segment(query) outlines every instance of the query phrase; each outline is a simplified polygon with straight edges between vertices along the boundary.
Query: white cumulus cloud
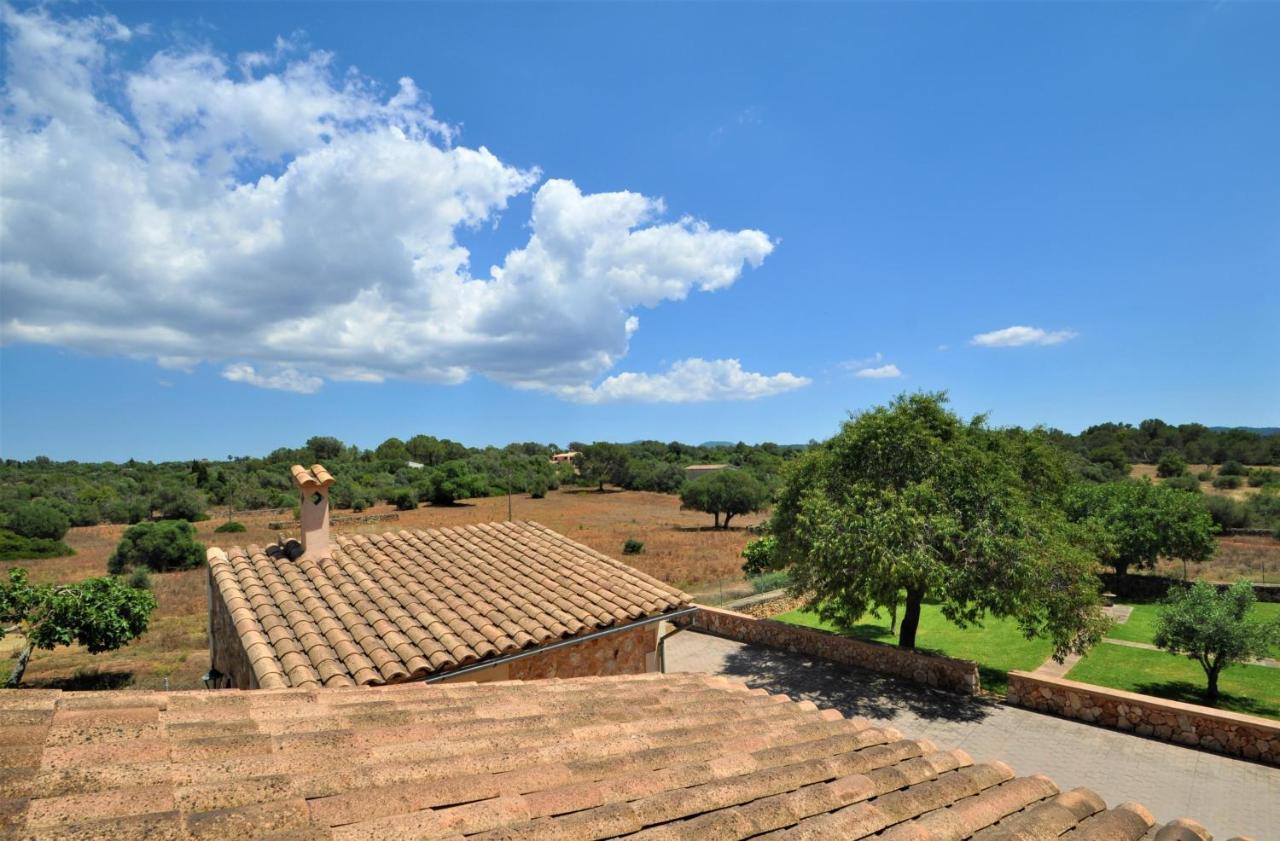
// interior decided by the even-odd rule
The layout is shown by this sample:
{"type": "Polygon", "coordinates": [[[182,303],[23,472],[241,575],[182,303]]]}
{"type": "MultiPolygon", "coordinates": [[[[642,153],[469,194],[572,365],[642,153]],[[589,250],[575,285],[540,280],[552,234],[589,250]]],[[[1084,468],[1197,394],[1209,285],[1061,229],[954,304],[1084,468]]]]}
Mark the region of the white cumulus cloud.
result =
{"type": "Polygon", "coordinates": [[[862,378],[882,379],[889,378],[896,378],[902,376],[901,372],[897,366],[893,364],[887,364],[882,366],[862,368],[856,371],[855,376],[862,378]]]}
{"type": "MultiPolygon", "coordinates": [[[[608,375],[625,355],[639,324],[637,310],[727,288],[771,253],[775,243],[759,229],[721,230],[691,216],[670,217],[662,200],[628,191],[585,194],[569,179],[544,180],[536,167],[507,163],[483,146],[461,146],[453,128],[436,117],[411,78],[389,93],[320,51],[306,52],[279,38],[272,49],[231,57],[175,44],[132,66],[121,48],[134,34],[112,16],[68,18],[37,8],[23,12],[1,5],[7,71],[0,109],[0,286],[3,341],[44,343],[156,360],[171,369],[215,363],[229,379],[269,388],[314,392],[324,379],[458,383],[474,375],[567,396],[647,391],[626,378],[663,382],[675,373],[608,375]],[[459,235],[497,225],[512,198],[533,191],[528,240],[487,270],[477,272],[459,235]]],[[[696,361],[717,371],[702,392],[726,398],[775,394],[803,378],[742,372],[732,360],[696,361]]]]}
{"type": "Polygon", "coordinates": [[[976,335],[970,340],[972,345],[987,347],[1013,347],[1031,345],[1052,345],[1061,343],[1077,336],[1076,332],[1068,330],[1047,331],[1041,328],[1026,326],[1013,326],[976,335]]]}
{"type": "Polygon", "coordinates": [[[562,396],[584,404],[620,401],[666,402],[684,403],[717,400],[750,400],[774,395],[809,385],[810,379],[785,372],[769,375],[745,371],[737,359],[706,360],[699,358],[689,358],[675,363],[664,373],[641,373],[625,372],[608,377],[596,386],[572,386],[559,389],[562,396]]]}

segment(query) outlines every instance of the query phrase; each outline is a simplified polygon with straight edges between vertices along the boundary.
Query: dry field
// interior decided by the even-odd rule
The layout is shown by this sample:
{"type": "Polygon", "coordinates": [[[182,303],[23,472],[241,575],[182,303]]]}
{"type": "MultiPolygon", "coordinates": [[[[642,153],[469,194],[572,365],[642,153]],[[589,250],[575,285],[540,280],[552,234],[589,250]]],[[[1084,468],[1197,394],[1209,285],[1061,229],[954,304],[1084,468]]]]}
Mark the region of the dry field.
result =
{"type": "MultiPolygon", "coordinates": [[[[1280,541],[1268,536],[1225,536],[1218,538],[1218,547],[1215,556],[1208,562],[1187,564],[1186,574],[1191,578],[1219,582],[1246,580],[1256,583],[1280,584],[1280,541]]],[[[1185,573],[1182,561],[1162,560],[1156,564],[1155,573],[1181,579],[1185,573]]]]}
{"type": "MultiPolygon", "coordinates": [[[[1249,487],[1246,481],[1239,489],[1219,489],[1214,487],[1211,481],[1207,482],[1199,482],[1202,493],[1227,497],[1237,501],[1243,501],[1249,496],[1258,492],[1259,488],[1249,487]]],[[[1131,467],[1130,476],[1136,478],[1146,478],[1156,481],[1160,481],[1156,474],[1157,467],[1153,464],[1136,464],[1131,467]]],[[[1190,464],[1187,469],[1190,475],[1195,476],[1206,470],[1214,470],[1216,476],[1216,465],[1190,464]]],[[[1247,465],[1248,470],[1259,466],[1265,469],[1276,469],[1265,465],[1247,465]]]]}
{"type": "MultiPolygon", "coordinates": [[[[676,496],[615,490],[604,494],[573,490],[549,493],[542,501],[520,496],[512,498],[513,518],[534,520],[665,581],[684,588],[703,601],[712,602],[751,592],[742,578],[740,552],[752,535],[745,528],[764,519],[760,516],[735,519],[732,531],[712,531],[710,516],[681,510],[676,496]],[[622,545],[630,537],[644,542],[643,553],[623,557],[622,545]]],[[[205,569],[151,576],[159,605],[149,631],[138,641],[117,651],[93,655],[78,647],[35,652],[23,680],[25,686],[101,688],[115,687],[162,688],[167,677],[171,688],[196,688],[208,667],[206,624],[206,573],[205,569]]],[[[78,553],[73,557],[0,564],[0,573],[17,564],[27,567],[35,581],[69,582],[105,573],[107,560],[126,526],[98,526],[72,529],[65,539],[78,553]]],[[[452,507],[426,507],[398,513],[390,506],[376,506],[364,514],[399,513],[396,521],[335,526],[335,533],[375,532],[460,525],[507,519],[507,498],[474,499],[452,507]]],[[[264,545],[275,541],[278,534],[267,527],[270,522],[288,519],[288,515],[263,513],[236,517],[249,528],[244,533],[214,534],[221,517],[197,524],[199,539],[207,545],[264,545]]],[[[15,639],[0,640],[0,657],[16,657],[15,639]]],[[[0,662],[0,676],[8,673],[7,663],[0,662]]]]}

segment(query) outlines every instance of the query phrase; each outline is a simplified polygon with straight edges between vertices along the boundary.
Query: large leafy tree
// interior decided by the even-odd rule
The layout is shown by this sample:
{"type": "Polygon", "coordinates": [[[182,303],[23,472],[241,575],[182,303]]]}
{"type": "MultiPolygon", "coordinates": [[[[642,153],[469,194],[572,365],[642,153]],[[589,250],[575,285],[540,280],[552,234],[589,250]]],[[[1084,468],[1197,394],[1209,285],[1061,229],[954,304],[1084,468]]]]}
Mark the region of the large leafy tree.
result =
{"type": "Polygon", "coordinates": [[[680,489],[681,507],[712,514],[715,528],[728,528],[731,519],[735,516],[758,511],[768,502],[769,492],[767,486],[743,470],[726,468],[699,477],[685,483],[680,489]]]}
{"type": "Polygon", "coordinates": [[[1219,674],[1230,665],[1247,661],[1252,658],[1268,656],[1271,647],[1280,644],[1280,622],[1265,622],[1250,616],[1257,597],[1250,582],[1237,582],[1222,592],[1206,582],[1197,582],[1191,586],[1175,588],[1167,597],[1157,617],[1155,644],[1175,654],[1181,654],[1198,661],[1207,677],[1206,701],[1214,705],[1219,695],[1219,674]]]}
{"type": "Polygon", "coordinates": [[[597,485],[602,493],[606,482],[618,485],[626,484],[630,474],[630,460],[627,448],[617,444],[600,442],[588,445],[571,445],[571,448],[580,452],[575,463],[583,480],[597,485]]]}
{"type": "Polygon", "coordinates": [[[50,650],[63,645],[81,644],[93,653],[117,649],[146,632],[156,601],[150,591],[128,587],[116,577],[92,578],[73,584],[30,584],[25,568],[10,569],[8,582],[0,584],[0,638],[11,631],[20,634],[26,641],[6,685],[15,689],[20,683],[34,648],[50,650]]]}
{"type": "Polygon", "coordinates": [[[946,409],[946,394],[913,394],[849,419],[834,438],[812,449],[789,470],[769,524],[776,541],[774,564],[789,565],[795,588],[823,618],[840,627],[852,627],[869,610],[904,608],[899,634],[900,646],[914,648],[923,602],[936,601],[946,619],[961,627],[980,623],[985,614],[1016,619],[1025,634],[1051,637],[1058,657],[1087,648],[1099,639],[1106,623],[1101,614],[1094,560],[1056,507],[1070,475],[1057,448],[1040,432],[1005,433],[988,429],[982,416],[966,423],[946,409]]]}
{"type": "Polygon", "coordinates": [[[1202,561],[1211,558],[1216,548],[1214,537],[1216,529],[1208,509],[1199,495],[1147,481],[1126,481],[1093,485],[1082,484],[1070,490],[1066,499],[1066,508],[1071,519],[1084,525],[1094,538],[1095,550],[1101,560],[1114,568],[1118,576],[1124,577],[1131,568],[1151,568],[1160,556],[1190,561],[1202,561]]]}

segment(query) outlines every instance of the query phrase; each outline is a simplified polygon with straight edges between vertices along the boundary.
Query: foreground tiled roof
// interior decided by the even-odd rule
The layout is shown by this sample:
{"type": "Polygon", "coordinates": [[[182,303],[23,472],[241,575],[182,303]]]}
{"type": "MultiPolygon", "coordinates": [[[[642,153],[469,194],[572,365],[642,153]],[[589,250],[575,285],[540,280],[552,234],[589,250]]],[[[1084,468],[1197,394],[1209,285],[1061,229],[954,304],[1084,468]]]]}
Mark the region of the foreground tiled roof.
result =
{"type": "Polygon", "coordinates": [[[1110,808],[1084,788],[1063,792],[1044,776],[1019,777],[1004,763],[973,764],[968,756],[828,711],[706,675],[644,675],[521,683],[433,685],[417,683],[375,688],[148,693],[0,690],[0,836],[25,838],[399,839],[658,838],[878,838],[890,841],[1027,839],[1189,841],[1209,835],[1189,821],[1157,829],[1146,809],[1132,803],[1110,808]]]}
{"type": "Polygon", "coordinates": [[[689,595],[533,522],[507,522],[442,529],[402,531],[378,535],[338,535],[327,558],[289,560],[271,546],[209,550],[209,568],[239,634],[262,688],[370,685],[418,678],[566,638],[669,612],[690,603],[689,595]]]}

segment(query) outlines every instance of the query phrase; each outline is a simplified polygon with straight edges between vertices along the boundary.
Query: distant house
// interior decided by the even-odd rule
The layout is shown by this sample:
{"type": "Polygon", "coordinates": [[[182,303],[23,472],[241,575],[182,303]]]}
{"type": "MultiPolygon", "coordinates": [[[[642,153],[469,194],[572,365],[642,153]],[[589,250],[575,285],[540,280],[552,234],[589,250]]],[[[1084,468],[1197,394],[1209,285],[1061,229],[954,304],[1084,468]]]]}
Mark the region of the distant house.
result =
{"type": "Polygon", "coordinates": [[[724,464],[700,464],[696,465],[690,465],[685,468],[685,476],[686,480],[694,479],[706,474],[732,468],[732,465],[724,464]]]}
{"type": "Polygon", "coordinates": [[[559,453],[552,455],[550,460],[552,464],[568,463],[573,461],[577,457],[581,455],[581,453],[576,451],[569,451],[567,452],[559,453]]]}
{"type": "Polygon", "coordinates": [[[449,528],[329,537],[329,492],[333,479],[321,465],[291,468],[301,496],[301,541],[290,540],[279,546],[209,549],[211,662],[218,682],[241,688],[320,687],[391,684],[420,679],[454,678],[475,681],[644,673],[657,670],[658,622],[690,609],[689,595],[533,522],[507,522],[449,528]]]}
{"type": "Polygon", "coordinates": [[[412,469],[423,469],[426,465],[423,463],[410,460],[406,462],[406,466],[412,469]]]}

